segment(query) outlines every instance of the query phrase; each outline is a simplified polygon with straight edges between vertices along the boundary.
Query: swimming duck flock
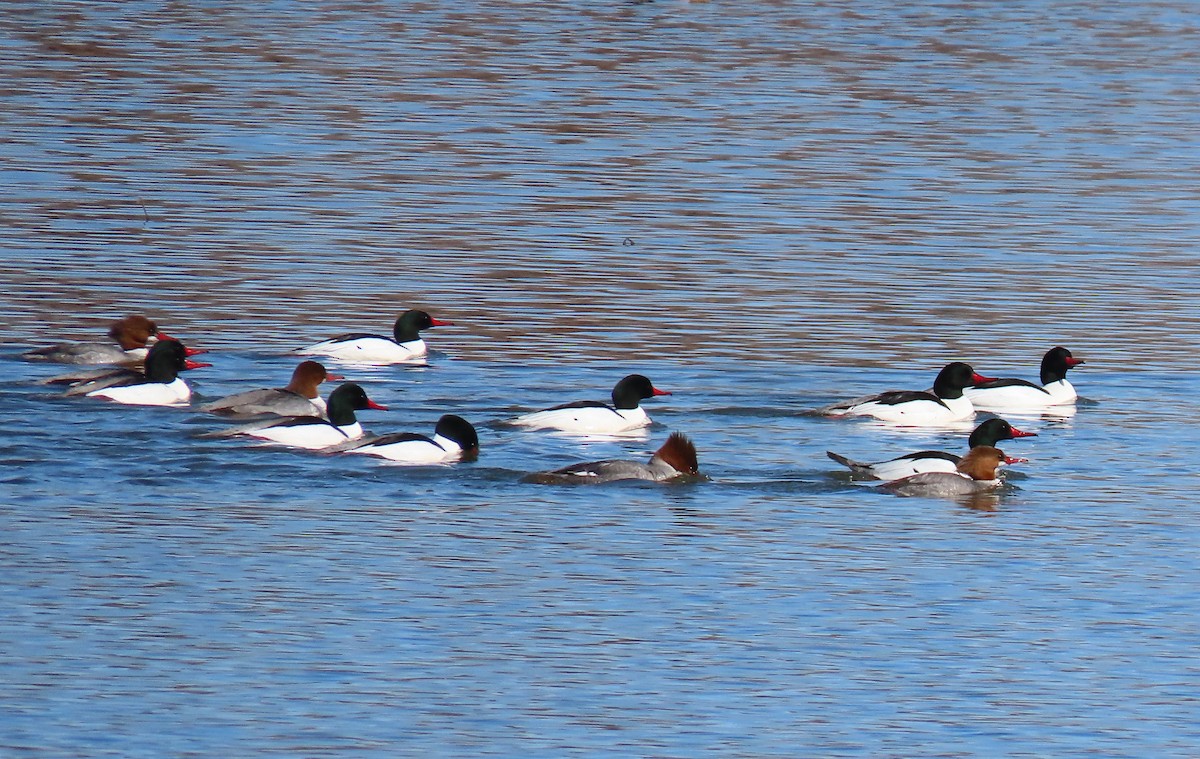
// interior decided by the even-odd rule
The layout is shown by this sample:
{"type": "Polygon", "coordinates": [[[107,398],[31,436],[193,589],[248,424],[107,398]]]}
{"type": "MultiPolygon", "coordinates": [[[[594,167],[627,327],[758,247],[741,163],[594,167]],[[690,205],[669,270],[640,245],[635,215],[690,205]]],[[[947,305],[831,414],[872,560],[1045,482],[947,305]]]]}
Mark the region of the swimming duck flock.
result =
{"type": "MultiPolygon", "coordinates": [[[[23,353],[25,360],[89,366],[42,380],[49,385],[65,387],[64,394],[129,405],[180,407],[239,423],[199,434],[205,438],[233,439],[339,455],[367,455],[401,465],[449,465],[478,458],[482,446],[474,424],[448,409],[436,422],[431,435],[408,431],[373,434],[362,428],[357,412],[388,409],[369,397],[369,380],[346,379],[358,368],[397,365],[426,365],[429,353],[420,331],[454,324],[413,308],[396,318],[392,337],[367,333],[346,333],[293,351],[296,356],[319,357],[336,362],[345,375],[334,373],[312,357],[299,362],[287,387],[253,389],[193,406],[193,394],[182,373],[213,365],[190,358],[206,350],[185,346],[142,314],[131,314],[114,322],[108,332],[110,342],[61,343],[23,353]],[[318,390],[324,382],[340,382],[324,400],[318,390]]],[[[890,390],[827,405],[807,412],[832,418],[864,418],[899,427],[937,427],[972,419],[979,411],[989,415],[970,434],[964,455],[928,450],[903,454],[885,461],[866,464],[830,451],[827,457],[847,468],[853,481],[883,481],[878,490],[899,495],[956,498],[990,492],[1004,485],[1003,466],[1026,461],[1006,454],[997,444],[1036,434],[1019,430],[994,414],[1067,409],[1079,398],[1065,374],[1083,362],[1058,345],[1043,355],[1039,381],[988,378],[960,360],[946,364],[926,390],[890,390]]],[[[611,391],[611,402],[580,400],[490,421],[537,434],[545,431],[568,436],[610,435],[642,431],[653,423],[641,402],[671,395],[642,374],[632,373],[617,380],[611,391]]],[[[538,484],[593,484],[630,480],[662,483],[704,481],[694,444],[682,432],[672,432],[647,461],[611,459],[528,473],[521,480],[538,484]]]]}

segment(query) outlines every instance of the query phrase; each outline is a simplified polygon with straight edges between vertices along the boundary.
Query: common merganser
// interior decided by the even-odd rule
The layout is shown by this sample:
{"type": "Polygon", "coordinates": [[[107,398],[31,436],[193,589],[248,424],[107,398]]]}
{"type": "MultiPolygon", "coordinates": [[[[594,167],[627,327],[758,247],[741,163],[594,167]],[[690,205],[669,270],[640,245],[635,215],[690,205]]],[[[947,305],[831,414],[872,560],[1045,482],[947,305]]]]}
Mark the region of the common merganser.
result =
{"type": "Polygon", "coordinates": [[[22,355],[25,360],[43,362],[84,365],[89,364],[117,364],[142,360],[147,356],[148,345],[158,339],[172,339],[164,334],[160,334],[155,323],[142,314],[132,314],[116,321],[111,325],[108,333],[114,344],[97,342],[63,343],[28,351],[22,355]]]}
{"type": "Polygon", "coordinates": [[[553,471],[527,475],[522,481],[539,484],[584,484],[601,483],[622,480],[646,480],[660,482],[682,477],[701,477],[696,450],[692,442],[681,433],[675,432],[670,435],[665,443],[653,455],[647,464],[629,460],[609,460],[576,464],[553,471]]]}
{"type": "Polygon", "coordinates": [[[965,396],[963,389],[971,385],[992,380],[975,373],[971,366],[963,362],[954,362],[945,366],[936,377],[932,391],[891,391],[859,398],[825,407],[820,413],[833,416],[869,416],[885,421],[911,426],[926,426],[946,424],[971,417],[975,411],[970,399],[965,396]]]}
{"type": "Polygon", "coordinates": [[[422,330],[438,326],[452,326],[452,322],[434,319],[425,311],[413,309],[405,312],[398,317],[394,326],[394,340],[381,335],[365,333],[351,333],[338,336],[298,350],[300,355],[326,355],[346,362],[376,364],[389,364],[409,362],[424,358],[427,354],[427,346],[418,333],[422,330]]]}
{"type": "MultiPolygon", "coordinates": [[[[109,387],[146,381],[147,374],[144,360],[89,369],[75,370],[41,380],[40,384],[69,386],[64,395],[70,396],[85,395],[109,387]]],[[[211,364],[192,361],[188,356],[206,352],[183,347],[184,359],[184,369],[188,370],[211,366],[211,364]]],[[[161,342],[179,342],[173,338],[167,337],[154,343],[155,346],[161,342]]]]}
{"type": "Polygon", "coordinates": [[[325,415],[328,406],[318,393],[319,384],[327,380],[341,380],[340,376],[328,372],[324,366],[317,361],[305,360],[297,366],[288,385],[283,388],[262,389],[247,391],[225,397],[200,406],[200,411],[234,417],[248,417],[265,415],[286,416],[300,416],[325,415]]]}
{"type": "Polygon", "coordinates": [[[1038,409],[1050,406],[1075,404],[1078,396],[1076,390],[1065,377],[1068,370],[1085,362],[1075,358],[1068,349],[1058,346],[1048,351],[1042,359],[1040,369],[1041,386],[1025,380],[1010,378],[996,379],[967,388],[965,393],[976,407],[982,410],[1038,409]]]}
{"type": "Polygon", "coordinates": [[[909,476],[882,484],[879,488],[902,496],[957,497],[979,493],[994,489],[1000,485],[997,473],[999,466],[1006,463],[1016,463],[1023,460],[1008,457],[1000,450],[992,446],[975,446],[959,461],[955,472],[926,472],[909,476]]]}
{"type": "Polygon", "coordinates": [[[355,441],[349,447],[341,449],[347,452],[376,456],[398,463],[416,465],[448,463],[477,456],[479,449],[479,440],[475,428],[460,416],[447,414],[442,416],[438,421],[432,438],[415,433],[396,433],[371,438],[363,442],[355,441]]]}
{"type": "Polygon", "coordinates": [[[577,401],[524,415],[512,420],[513,424],[538,429],[553,429],[575,433],[616,433],[648,426],[652,421],[640,404],[640,400],[672,394],[654,387],[647,377],[634,373],[620,380],[612,390],[612,406],[596,401],[577,401]]]}
{"type": "MultiPolygon", "coordinates": [[[[827,450],[827,457],[851,469],[854,473],[871,479],[890,480],[927,472],[954,472],[962,457],[941,451],[926,450],[871,464],[861,463],[827,450]]],[[[994,446],[998,441],[1037,435],[1036,433],[1019,430],[1003,419],[991,418],[980,424],[971,434],[968,441],[969,448],[980,446],[994,446]]]]}
{"type": "Polygon", "coordinates": [[[187,405],[191,396],[191,389],[177,374],[185,370],[211,366],[211,364],[191,361],[187,356],[185,347],[176,340],[159,340],[150,348],[145,361],[145,373],[132,369],[114,369],[107,375],[102,383],[90,383],[72,388],[65,394],[100,398],[131,405],[187,405]]]}
{"type": "Polygon", "coordinates": [[[363,431],[354,411],[367,409],[386,410],[388,408],[370,400],[364,390],[357,384],[348,382],[341,385],[330,394],[328,402],[328,419],[314,415],[287,417],[251,423],[202,435],[202,437],[222,437],[247,436],[289,446],[315,450],[332,447],[362,437],[363,431]]]}

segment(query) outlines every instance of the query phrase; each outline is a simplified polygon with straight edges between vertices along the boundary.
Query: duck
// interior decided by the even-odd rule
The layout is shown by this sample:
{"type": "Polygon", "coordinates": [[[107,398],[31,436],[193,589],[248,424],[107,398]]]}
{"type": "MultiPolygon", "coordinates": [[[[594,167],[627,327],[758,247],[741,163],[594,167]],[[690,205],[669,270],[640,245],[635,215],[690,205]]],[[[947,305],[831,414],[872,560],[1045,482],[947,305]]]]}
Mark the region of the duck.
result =
{"type": "Polygon", "coordinates": [[[323,364],[316,361],[307,360],[300,363],[294,370],[290,381],[286,387],[252,390],[224,397],[200,406],[200,411],[225,416],[239,418],[268,415],[281,416],[298,416],[325,415],[327,411],[326,401],[319,396],[318,387],[322,382],[341,380],[341,376],[328,372],[323,364]]]}
{"type": "MultiPolygon", "coordinates": [[[[69,396],[84,395],[107,387],[119,385],[128,385],[143,381],[147,378],[146,360],[137,360],[85,369],[76,369],[40,380],[40,384],[51,385],[64,385],[68,387],[65,394],[69,396]]],[[[205,353],[205,349],[194,349],[182,346],[184,361],[183,370],[187,370],[208,367],[212,364],[193,361],[190,356],[205,353]]],[[[167,336],[152,343],[150,350],[161,342],[180,343],[175,338],[167,336]]],[[[172,353],[178,346],[171,346],[172,353]]]]}
{"type": "Polygon", "coordinates": [[[1023,460],[1006,456],[1003,451],[993,446],[980,445],[972,448],[958,463],[954,472],[933,471],[916,474],[900,478],[877,486],[882,490],[903,496],[946,497],[950,498],[968,496],[993,490],[1001,484],[997,469],[1003,464],[1017,463],[1023,460]]]}
{"type": "Polygon", "coordinates": [[[249,423],[235,427],[204,434],[200,437],[225,437],[246,436],[292,447],[316,450],[330,448],[362,437],[364,432],[354,412],[369,409],[387,411],[387,407],[372,401],[362,387],[352,382],[345,382],[330,394],[327,405],[328,419],[314,414],[279,418],[249,423]]]}
{"type": "Polygon", "coordinates": [[[512,424],[533,429],[550,429],[579,434],[615,433],[641,428],[651,424],[651,420],[639,401],[653,397],[670,395],[670,392],[656,388],[646,376],[639,374],[631,374],[617,382],[611,393],[612,405],[597,401],[578,401],[564,404],[520,416],[512,420],[512,424]]]}
{"type": "Polygon", "coordinates": [[[974,415],[976,409],[964,393],[964,389],[974,384],[991,381],[991,379],[978,374],[966,362],[951,362],[939,372],[930,391],[890,391],[831,405],[821,409],[820,413],[831,416],[866,416],[906,426],[936,426],[967,419],[974,415]]]}
{"type": "Polygon", "coordinates": [[[656,482],[664,482],[678,479],[701,478],[696,450],[691,440],[681,433],[673,431],[662,446],[653,454],[648,463],[630,460],[608,460],[576,464],[552,471],[526,475],[522,481],[537,484],[592,484],[626,480],[644,480],[656,482]]]}
{"type": "Polygon", "coordinates": [[[65,395],[83,395],[129,405],[170,406],[188,405],[192,393],[191,388],[178,374],[182,371],[212,366],[206,363],[189,360],[185,348],[177,339],[158,340],[150,347],[144,363],[144,372],[135,369],[121,368],[113,369],[100,379],[74,386],[67,391],[65,395]]]}
{"type": "MultiPolygon", "coordinates": [[[[903,477],[926,472],[954,472],[962,457],[947,452],[926,450],[871,464],[858,462],[836,453],[827,451],[829,458],[851,469],[853,473],[870,479],[895,480],[903,477]]],[[[994,446],[1001,440],[1035,436],[1037,433],[1019,430],[1001,418],[990,418],[981,423],[971,434],[968,440],[969,449],[979,446],[994,446]]]]}
{"type": "Polygon", "coordinates": [[[25,361],[83,365],[116,364],[143,361],[148,353],[149,345],[159,339],[168,340],[173,338],[159,331],[156,323],[141,314],[131,314],[113,322],[108,331],[112,343],[93,342],[61,343],[25,352],[22,356],[25,361]]]}
{"type": "Polygon", "coordinates": [[[1061,405],[1075,404],[1078,397],[1077,391],[1066,377],[1067,371],[1086,362],[1074,357],[1069,349],[1058,345],[1044,354],[1040,367],[1040,385],[1021,379],[1010,378],[994,379],[966,388],[965,393],[976,407],[982,410],[999,411],[1022,409],[1037,409],[1061,405]]]}
{"type": "Polygon", "coordinates": [[[437,326],[452,326],[453,322],[435,319],[424,310],[410,309],[401,314],[394,324],[393,333],[394,339],[375,334],[363,333],[348,333],[297,350],[299,355],[325,355],[345,362],[384,365],[417,361],[426,358],[428,348],[418,332],[437,326]]]}
{"type": "Polygon", "coordinates": [[[340,448],[344,452],[369,455],[386,459],[396,463],[414,465],[445,464],[477,457],[479,450],[479,440],[476,430],[468,421],[457,415],[445,414],[438,420],[432,437],[414,433],[396,433],[357,440],[347,447],[340,448]]]}

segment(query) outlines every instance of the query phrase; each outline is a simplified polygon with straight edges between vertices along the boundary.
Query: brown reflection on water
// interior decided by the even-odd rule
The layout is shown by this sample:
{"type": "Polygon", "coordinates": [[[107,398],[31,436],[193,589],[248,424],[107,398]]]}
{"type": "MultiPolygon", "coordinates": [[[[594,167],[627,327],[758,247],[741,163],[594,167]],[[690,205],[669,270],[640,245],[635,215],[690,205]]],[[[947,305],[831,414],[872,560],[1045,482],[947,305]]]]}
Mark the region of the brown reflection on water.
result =
{"type": "Polygon", "coordinates": [[[203,13],[175,3],[144,19],[110,6],[23,6],[35,24],[0,23],[14,43],[0,53],[0,80],[14,106],[2,114],[6,191],[0,199],[3,338],[27,343],[100,334],[110,318],[137,309],[210,345],[284,350],[337,330],[387,330],[398,311],[420,305],[463,326],[431,335],[433,345],[465,358],[560,360],[724,357],[806,363],[935,367],[955,357],[1033,371],[1044,348],[1060,342],[1112,369],[1159,360],[1194,369],[1200,361],[1194,252],[1198,244],[1195,37],[1180,4],[1035,14],[1012,8],[981,18],[953,5],[896,14],[889,4],[864,4],[853,13],[783,4],[743,10],[706,4],[663,2],[581,10],[501,3],[468,14],[436,5],[325,6],[308,16],[227,7],[203,13]]]}

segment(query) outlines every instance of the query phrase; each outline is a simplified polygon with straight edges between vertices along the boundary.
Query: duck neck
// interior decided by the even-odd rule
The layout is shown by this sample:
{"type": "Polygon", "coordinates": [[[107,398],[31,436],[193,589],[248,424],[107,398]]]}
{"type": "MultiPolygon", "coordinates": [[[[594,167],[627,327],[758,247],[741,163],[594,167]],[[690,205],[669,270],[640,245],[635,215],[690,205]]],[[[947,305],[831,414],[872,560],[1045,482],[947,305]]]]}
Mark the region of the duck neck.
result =
{"type": "Polygon", "coordinates": [[[964,397],[963,388],[947,379],[939,377],[935,382],[933,389],[936,396],[945,400],[952,400],[964,397]]]}
{"type": "Polygon", "coordinates": [[[420,339],[419,331],[414,320],[406,314],[398,318],[394,326],[393,332],[395,341],[401,344],[415,341],[420,339]]]}
{"type": "Polygon", "coordinates": [[[145,373],[146,379],[150,382],[168,384],[174,381],[178,378],[178,371],[171,360],[170,355],[160,355],[153,357],[153,360],[148,360],[145,365],[145,373]]]}
{"type": "Polygon", "coordinates": [[[341,427],[352,425],[357,422],[355,410],[348,402],[341,398],[331,398],[327,405],[328,418],[331,423],[336,426],[341,427]]]}
{"type": "Polygon", "coordinates": [[[640,405],[641,396],[637,391],[628,386],[624,386],[618,385],[613,391],[611,397],[615,409],[628,410],[637,409],[640,405]]]}

